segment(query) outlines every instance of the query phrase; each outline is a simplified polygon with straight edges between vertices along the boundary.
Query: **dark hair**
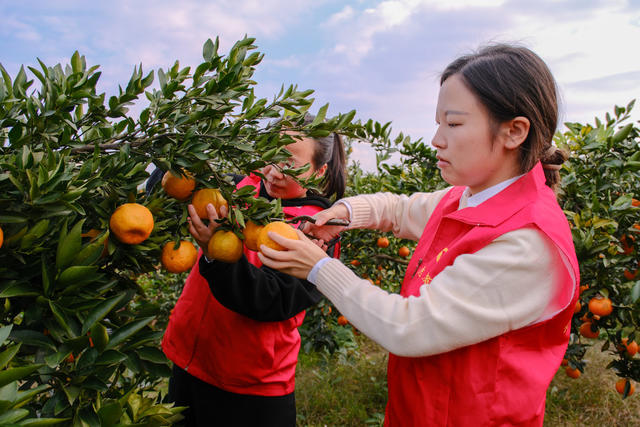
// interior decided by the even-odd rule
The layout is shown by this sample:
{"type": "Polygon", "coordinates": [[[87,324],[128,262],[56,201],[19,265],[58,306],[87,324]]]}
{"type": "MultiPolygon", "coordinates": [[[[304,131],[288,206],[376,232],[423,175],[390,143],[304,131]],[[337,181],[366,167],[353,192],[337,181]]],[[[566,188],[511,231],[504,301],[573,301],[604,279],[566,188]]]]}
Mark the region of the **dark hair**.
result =
{"type": "Polygon", "coordinates": [[[471,90],[488,112],[492,122],[492,130],[496,130],[498,125],[519,116],[526,117],[530,122],[529,133],[519,149],[519,164],[521,173],[527,173],[540,160],[543,166],[547,185],[555,189],[560,180],[559,169],[568,156],[565,152],[552,145],[552,139],[556,129],[558,117],[558,107],[556,83],[548,67],[540,57],[527,48],[505,44],[496,44],[480,48],[477,52],[460,57],[450,64],[441,75],[440,84],[453,75],[459,75],[467,87],[471,90]]]}
{"type": "MultiPolygon", "coordinates": [[[[346,156],[342,136],[336,133],[333,133],[325,137],[313,137],[315,142],[314,151],[311,161],[313,168],[316,170],[326,164],[327,168],[321,180],[321,183],[324,197],[329,198],[335,194],[336,199],[340,199],[343,195],[346,187],[346,156]]],[[[308,125],[315,119],[314,115],[307,113],[304,118],[304,125],[308,125]]]]}

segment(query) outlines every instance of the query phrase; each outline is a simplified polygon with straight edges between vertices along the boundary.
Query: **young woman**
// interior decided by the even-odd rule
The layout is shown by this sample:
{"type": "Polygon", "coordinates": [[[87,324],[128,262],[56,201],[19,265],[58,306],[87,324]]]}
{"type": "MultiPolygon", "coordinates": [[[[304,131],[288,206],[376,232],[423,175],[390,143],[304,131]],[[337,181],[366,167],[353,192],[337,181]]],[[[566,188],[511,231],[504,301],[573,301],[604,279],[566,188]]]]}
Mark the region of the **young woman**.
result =
{"type": "MultiPolygon", "coordinates": [[[[169,390],[169,400],[189,408],[186,412],[186,424],[190,426],[296,426],[294,381],[300,337],[297,329],[303,321],[305,309],[319,302],[321,295],[310,283],[262,266],[255,252],[245,249],[245,254],[238,262],[231,264],[206,259],[202,254],[188,277],[183,291],[173,311],[162,343],[163,351],[175,363],[169,390]]],[[[237,186],[252,185],[258,189],[259,195],[268,199],[280,198],[285,216],[312,215],[330,206],[328,196],[342,197],[345,185],[345,159],[343,143],[338,135],[317,139],[295,135],[300,139],[286,147],[291,154],[292,166],[297,168],[311,163],[311,168],[302,177],[314,174],[323,177],[323,195],[313,194],[275,166],[267,166],[262,170],[263,180],[254,175],[243,178],[237,186]]],[[[200,245],[206,245],[217,226],[215,209],[208,205],[209,224],[205,225],[190,205],[190,232],[200,245]]]]}
{"type": "Polygon", "coordinates": [[[384,193],[346,198],[316,216],[317,222],[304,230],[326,240],[342,229],[321,225],[331,218],[351,219],[350,227],[393,231],[396,236],[419,241],[407,269],[400,295],[391,295],[357,276],[337,260],[331,260],[309,240],[295,241],[271,236],[290,250],[277,252],[263,247],[262,263],[314,283],[356,327],[390,351],[388,371],[388,397],[385,426],[430,425],[543,425],[546,390],[563,357],[569,339],[571,318],[578,293],[579,271],[569,226],[552,189],[559,181],[558,169],[566,157],[551,144],[557,121],[556,85],[544,61],[528,49],[497,44],[453,61],[442,74],[436,114],[437,130],[432,140],[442,177],[454,187],[432,193],[415,194],[409,197],[384,193]]]}

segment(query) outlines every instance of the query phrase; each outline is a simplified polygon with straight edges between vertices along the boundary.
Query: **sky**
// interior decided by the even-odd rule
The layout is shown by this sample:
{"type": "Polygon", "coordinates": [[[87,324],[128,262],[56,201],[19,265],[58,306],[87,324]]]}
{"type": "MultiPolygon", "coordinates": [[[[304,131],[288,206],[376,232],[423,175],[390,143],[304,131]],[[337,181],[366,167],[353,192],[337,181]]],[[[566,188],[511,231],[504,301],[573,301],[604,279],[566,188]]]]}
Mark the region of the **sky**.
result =
{"type": "MultiPolygon", "coordinates": [[[[197,66],[202,60],[202,46],[207,39],[219,36],[222,54],[245,35],[256,38],[256,43],[265,55],[254,76],[257,96],[272,98],[282,85],[297,84],[300,89],[315,89],[313,111],[328,102],[330,115],[356,110],[358,119],[392,123],[393,135],[402,132],[429,144],[435,131],[435,109],[439,85],[439,73],[455,58],[488,43],[511,42],[529,47],[544,59],[556,78],[561,98],[560,123],[569,122],[593,123],[594,119],[640,96],[640,0],[388,0],[384,1],[350,0],[185,0],[35,1],[0,3],[0,62],[14,78],[22,64],[38,67],[36,57],[49,66],[68,63],[75,49],[85,56],[89,66],[99,64],[102,74],[98,87],[108,95],[116,94],[118,85],[126,86],[134,67],[141,63],[145,72],[170,67],[178,59],[182,66],[197,66]]],[[[375,165],[374,155],[363,146],[357,146],[353,156],[367,170],[375,165]]],[[[640,104],[631,116],[640,120],[640,104]]]]}

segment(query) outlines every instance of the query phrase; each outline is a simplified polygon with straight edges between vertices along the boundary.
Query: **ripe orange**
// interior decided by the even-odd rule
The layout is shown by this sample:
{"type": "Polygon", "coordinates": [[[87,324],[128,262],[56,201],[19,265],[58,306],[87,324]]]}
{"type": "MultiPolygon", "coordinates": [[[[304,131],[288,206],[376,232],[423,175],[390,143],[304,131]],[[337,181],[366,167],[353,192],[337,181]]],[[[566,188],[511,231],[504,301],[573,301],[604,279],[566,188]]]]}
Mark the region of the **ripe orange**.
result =
{"type": "Polygon", "coordinates": [[[399,248],[398,253],[399,256],[405,258],[403,257],[407,257],[410,253],[409,247],[403,246],[399,248]]]}
{"type": "Polygon", "coordinates": [[[163,190],[170,196],[181,201],[187,200],[191,195],[196,186],[196,182],[189,173],[182,176],[177,176],[167,170],[163,176],[161,183],[163,190]]]}
{"type": "Polygon", "coordinates": [[[3,231],[1,227],[0,228],[0,247],[2,247],[3,241],[3,231]]]}
{"type": "Polygon", "coordinates": [[[126,244],[138,244],[149,238],[154,226],[154,221],[151,212],[144,206],[137,203],[125,203],[117,208],[111,216],[110,221],[110,226],[111,230],[118,240],[126,244]]]}
{"type": "Polygon", "coordinates": [[[253,251],[258,251],[259,246],[257,242],[259,234],[261,230],[264,226],[257,224],[250,220],[246,222],[246,225],[242,231],[245,239],[244,243],[247,248],[253,251]]]}
{"type": "Polygon", "coordinates": [[[633,383],[628,380],[628,379],[623,378],[619,380],[618,380],[615,385],[616,391],[621,394],[623,394],[627,382],[631,383],[630,384],[629,393],[628,391],[627,397],[632,395],[635,391],[635,387],[633,383]]]}
{"type": "Polygon", "coordinates": [[[578,299],[578,301],[576,301],[576,304],[574,310],[574,314],[576,314],[580,312],[581,308],[581,303],[578,299]]]}
{"type": "Polygon", "coordinates": [[[632,342],[628,343],[628,338],[622,338],[621,342],[622,344],[619,348],[620,351],[626,351],[627,356],[633,357],[638,351],[638,344],[634,341],[630,341],[632,342]]]}
{"type": "Polygon", "coordinates": [[[638,272],[637,268],[634,272],[632,272],[626,268],[623,273],[624,277],[629,281],[634,280],[638,272]]]}
{"type": "Polygon", "coordinates": [[[634,229],[639,230],[640,230],[640,223],[635,223],[633,226],[634,229]]]}
{"type": "Polygon", "coordinates": [[[380,248],[386,248],[388,247],[390,243],[388,238],[386,237],[379,237],[377,241],[377,246],[380,248]]]}
{"type": "Polygon", "coordinates": [[[583,322],[579,329],[580,334],[587,338],[597,338],[599,335],[599,328],[594,331],[592,329],[592,323],[590,322],[583,322]]]}
{"type": "Polygon", "coordinates": [[[568,366],[568,359],[564,358],[563,357],[561,364],[561,366],[568,366]]]}
{"type": "Polygon", "coordinates": [[[638,200],[634,198],[632,198],[632,206],[636,207],[640,207],[640,200],[638,200]]]}
{"type": "Polygon", "coordinates": [[[581,285],[579,289],[579,294],[581,294],[585,291],[589,289],[589,284],[584,284],[586,285],[581,285]]]}
{"type": "Polygon", "coordinates": [[[351,260],[350,263],[352,266],[358,266],[362,263],[359,260],[355,259],[353,260],[351,260]]]}
{"type": "Polygon", "coordinates": [[[612,313],[613,309],[611,299],[598,295],[590,300],[588,305],[589,307],[589,311],[596,315],[603,316],[607,316],[612,313]]]}
{"type": "Polygon", "coordinates": [[[228,208],[228,204],[218,189],[206,188],[198,190],[193,194],[192,203],[198,215],[201,219],[208,219],[206,207],[210,202],[214,206],[219,217],[221,217],[220,207],[225,206],[228,208]]]}
{"type": "Polygon", "coordinates": [[[191,242],[182,240],[178,249],[174,249],[174,242],[172,241],[165,244],[162,250],[161,263],[166,270],[172,273],[181,273],[190,270],[197,260],[197,250],[191,242]]]}
{"type": "Polygon", "coordinates": [[[273,249],[280,251],[286,249],[275,242],[268,236],[268,232],[271,231],[276,233],[286,238],[295,240],[299,240],[298,236],[294,228],[288,224],[284,222],[280,221],[274,221],[263,227],[258,236],[258,249],[263,244],[273,249]]]}
{"type": "Polygon", "coordinates": [[[225,230],[218,230],[213,235],[208,243],[207,252],[209,258],[228,263],[235,263],[240,259],[243,253],[243,245],[242,240],[239,239],[234,232],[225,230]]]}
{"type": "Polygon", "coordinates": [[[631,235],[622,235],[620,239],[620,241],[622,248],[622,252],[618,252],[627,255],[631,254],[634,250],[633,243],[636,239],[631,235]]]}
{"type": "Polygon", "coordinates": [[[342,315],[340,315],[337,320],[337,323],[342,326],[344,326],[348,324],[349,323],[346,317],[342,315]]]}
{"type": "Polygon", "coordinates": [[[570,377],[576,379],[580,377],[581,373],[579,369],[574,369],[569,366],[568,365],[565,369],[566,374],[570,377]]]}

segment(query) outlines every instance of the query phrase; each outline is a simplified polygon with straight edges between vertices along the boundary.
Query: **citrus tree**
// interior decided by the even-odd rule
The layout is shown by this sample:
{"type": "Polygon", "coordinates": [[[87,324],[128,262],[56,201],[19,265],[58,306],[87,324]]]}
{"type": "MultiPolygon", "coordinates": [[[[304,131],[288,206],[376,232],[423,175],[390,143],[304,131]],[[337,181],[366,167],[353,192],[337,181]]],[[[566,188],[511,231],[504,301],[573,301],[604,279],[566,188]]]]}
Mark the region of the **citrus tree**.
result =
{"type": "MultiPolygon", "coordinates": [[[[238,240],[248,219],[258,222],[283,216],[279,204],[254,197],[250,187],[236,192],[230,173],[248,174],[267,164],[285,165],[289,154],[283,146],[294,141],[283,129],[303,131],[312,136],[325,136],[337,131],[351,138],[383,141],[387,137],[379,123],[368,127],[354,121],[355,111],[326,118],[327,105],[318,108],[314,122],[304,125],[304,115],[313,102],[312,91],[285,86],[271,100],[255,97],[252,75],[264,56],[255,50],[254,39],[245,37],[222,56],[218,51],[218,41],[208,40],[203,47],[203,62],[194,68],[175,65],[146,74],[137,66],[126,86],[110,97],[97,92],[98,66],[88,66],[84,57],[74,52],[69,65],[22,67],[14,78],[0,65],[0,332],[0,409],[16,409],[10,422],[32,423],[35,417],[77,425],[164,424],[177,420],[180,409],[162,403],[155,390],[159,380],[171,372],[159,345],[164,323],[156,320],[168,309],[155,294],[148,296],[148,281],[137,281],[140,274],[157,272],[161,257],[166,270],[178,272],[189,268],[195,260],[186,225],[186,205],[192,191],[207,190],[203,201],[228,204],[229,214],[222,227],[238,240]],[[167,172],[161,186],[143,185],[155,167],[167,172]],[[135,101],[143,108],[135,115],[128,110],[135,101]],[[157,73],[157,87],[151,87],[157,73]]],[[[282,167],[285,173],[296,176],[305,170],[282,167]]]]}
{"type": "MultiPolygon", "coordinates": [[[[586,338],[601,338],[601,350],[611,353],[612,361],[609,366],[622,378],[640,381],[640,361],[637,357],[640,321],[640,282],[638,249],[640,242],[640,128],[630,120],[629,115],[634,105],[633,100],[625,107],[616,106],[612,115],[607,113],[604,120],[596,119],[594,124],[567,123],[565,133],[556,133],[556,143],[571,152],[571,158],[563,166],[560,202],[570,222],[581,273],[581,295],[573,317],[571,342],[567,354],[567,372],[575,377],[586,368],[583,357],[587,347],[594,342],[586,338]]],[[[632,389],[634,383],[622,380],[621,393],[626,397],[632,389]]]]}

